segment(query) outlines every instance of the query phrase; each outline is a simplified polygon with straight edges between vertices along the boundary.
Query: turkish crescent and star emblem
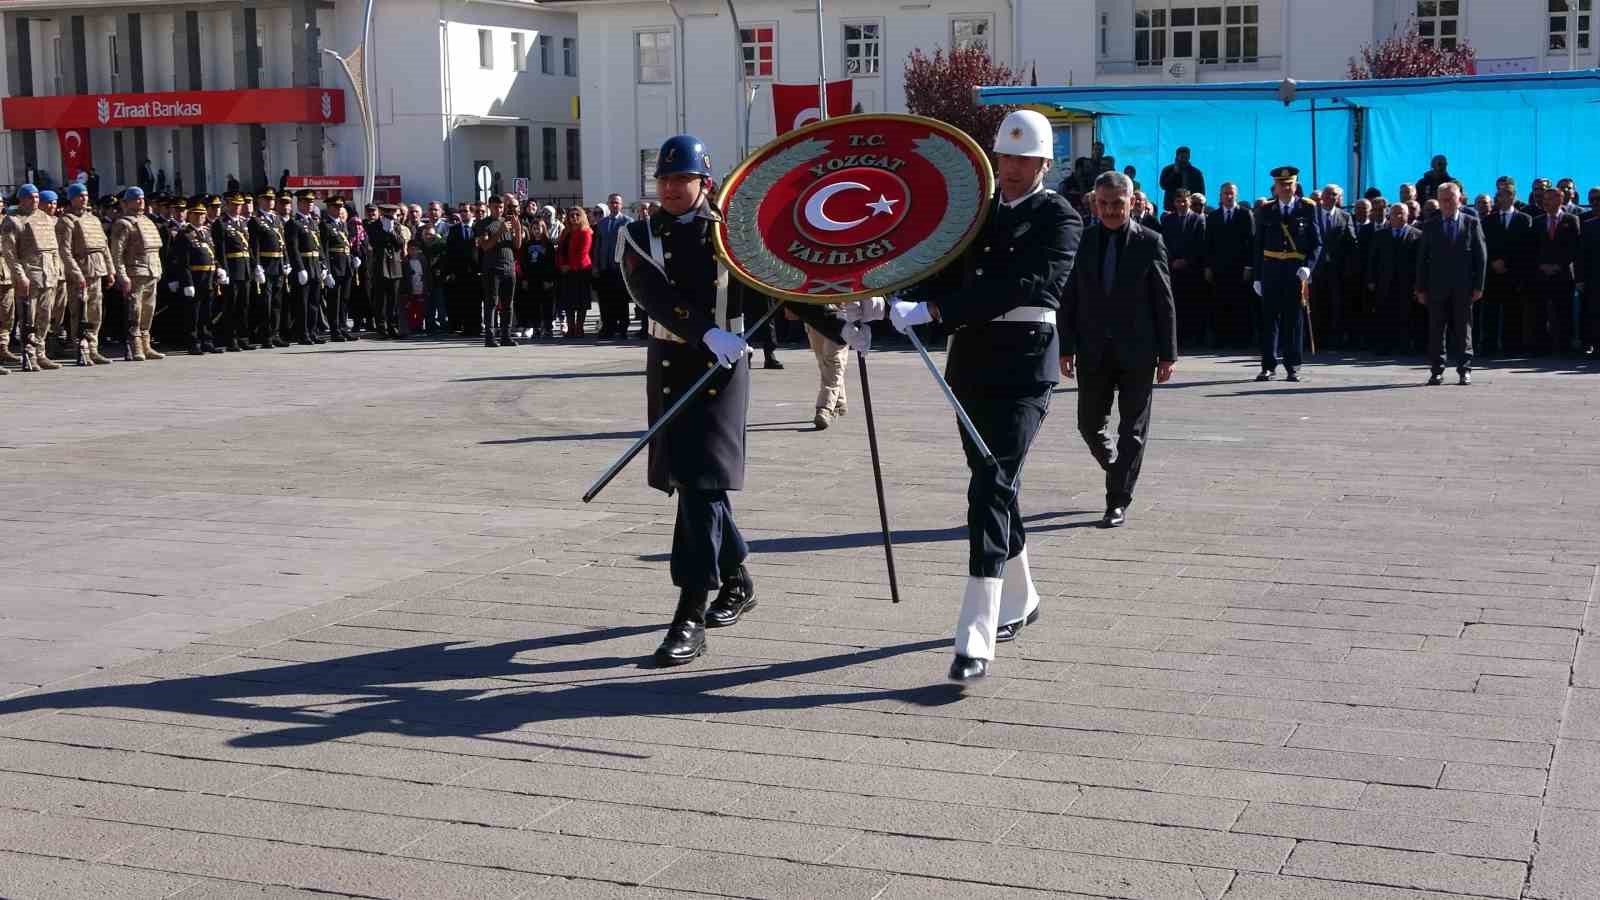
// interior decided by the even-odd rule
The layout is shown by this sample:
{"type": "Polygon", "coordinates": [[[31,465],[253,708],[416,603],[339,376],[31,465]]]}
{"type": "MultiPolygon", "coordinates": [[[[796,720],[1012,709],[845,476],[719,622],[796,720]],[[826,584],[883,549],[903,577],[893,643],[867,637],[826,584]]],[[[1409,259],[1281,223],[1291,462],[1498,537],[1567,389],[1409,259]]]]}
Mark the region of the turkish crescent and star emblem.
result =
{"type": "Polygon", "coordinates": [[[765,294],[801,302],[832,303],[887,293],[925,279],[959,255],[979,232],[995,186],[986,152],[961,131],[934,119],[896,114],[861,114],[830,119],[787,133],[756,152],[730,175],[716,199],[724,218],[715,232],[718,255],[734,276],[765,294]]]}

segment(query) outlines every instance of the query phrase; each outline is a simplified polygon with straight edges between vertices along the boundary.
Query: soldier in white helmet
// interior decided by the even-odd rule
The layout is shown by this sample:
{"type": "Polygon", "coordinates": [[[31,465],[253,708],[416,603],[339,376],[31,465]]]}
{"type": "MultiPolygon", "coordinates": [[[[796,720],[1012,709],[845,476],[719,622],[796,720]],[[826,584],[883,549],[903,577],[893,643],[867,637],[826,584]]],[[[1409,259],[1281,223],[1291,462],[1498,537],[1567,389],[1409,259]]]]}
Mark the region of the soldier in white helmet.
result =
{"type": "Polygon", "coordinates": [[[1042,186],[1054,156],[1052,128],[1039,112],[1024,109],[1006,116],[995,139],[998,189],[982,232],[961,260],[951,265],[931,289],[929,302],[895,302],[889,311],[892,324],[901,331],[938,319],[952,336],[945,377],[995,457],[996,466],[989,466],[963,431],[962,439],[971,475],[968,493],[969,575],[956,632],[950,678],[960,683],[985,676],[998,643],[1014,639],[1020,628],[1038,619],[1039,598],[1031,579],[1018,500],[1021,473],[1029,448],[1047,413],[1052,389],[1059,381],[1056,314],[1073,266],[1083,226],[1081,219],[1067,199],[1042,186]]]}

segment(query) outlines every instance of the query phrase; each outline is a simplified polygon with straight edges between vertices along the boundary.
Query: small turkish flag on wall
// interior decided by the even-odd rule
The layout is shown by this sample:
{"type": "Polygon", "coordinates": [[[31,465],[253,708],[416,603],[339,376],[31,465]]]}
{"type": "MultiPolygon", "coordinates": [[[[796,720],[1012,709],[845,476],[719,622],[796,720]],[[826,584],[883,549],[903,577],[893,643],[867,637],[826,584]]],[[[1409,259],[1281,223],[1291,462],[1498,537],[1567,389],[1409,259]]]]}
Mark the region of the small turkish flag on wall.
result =
{"type": "MultiPolygon", "coordinates": [[[[780,135],[823,118],[817,84],[788,84],[774,83],[771,87],[776,134],[780,135]]],[[[847,115],[852,110],[853,81],[846,79],[827,83],[826,92],[828,117],[847,115]]]]}
{"type": "Polygon", "coordinates": [[[89,140],[89,132],[85,129],[60,129],[58,135],[63,165],[63,181],[70,181],[79,171],[86,172],[92,165],[92,150],[89,140]]]}

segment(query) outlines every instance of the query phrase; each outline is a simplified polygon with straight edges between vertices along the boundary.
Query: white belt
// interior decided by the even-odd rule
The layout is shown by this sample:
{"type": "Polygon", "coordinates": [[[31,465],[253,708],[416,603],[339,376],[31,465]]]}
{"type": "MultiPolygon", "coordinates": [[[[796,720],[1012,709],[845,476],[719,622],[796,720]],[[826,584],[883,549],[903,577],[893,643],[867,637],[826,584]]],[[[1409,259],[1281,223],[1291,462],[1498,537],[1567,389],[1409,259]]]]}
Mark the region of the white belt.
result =
{"type": "MultiPolygon", "coordinates": [[[[651,337],[676,343],[687,343],[684,339],[651,318],[648,323],[648,332],[651,337]]],[[[744,319],[741,315],[730,319],[725,329],[735,334],[742,335],[744,328],[744,319]]]]}
{"type": "Polygon", "coordinates": [[[1056,324],[1056,310],[1039,307],[1018,307],[1000,316],[993,318],[991,322],[998,323],[1002,322],[1015,323],[1056,324]]]}

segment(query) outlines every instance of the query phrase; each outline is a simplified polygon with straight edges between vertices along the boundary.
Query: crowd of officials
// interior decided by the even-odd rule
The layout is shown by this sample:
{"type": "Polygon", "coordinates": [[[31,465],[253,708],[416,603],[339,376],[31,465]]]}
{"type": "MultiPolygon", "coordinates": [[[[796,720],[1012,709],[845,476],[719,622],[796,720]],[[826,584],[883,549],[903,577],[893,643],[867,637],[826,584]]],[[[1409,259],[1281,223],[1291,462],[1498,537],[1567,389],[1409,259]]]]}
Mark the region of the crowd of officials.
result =
{"type": "Polygon", "coordinates": [[[593,208],[543,206],[504,194],[480,203],[374,204],[358,210],[344,197],[273,190],[178,197],[133,187],[98,199],[81,179],[55,191],[20,185],[0,218],[0,363],[30,371],[59,369],[64,361],[86,366],[110,363],[113,343],[128,362],[158,359],[175,350],[195,355],[426,334],[454,334],[483,339],[487,346],[513,346],[528,339],[629,338],[632,306],[614,264],[616,239],[623,225],[654,210],[647,202],[625,211],[620,194],[593,208]]]}
{"type": "MultiPolygon", "coordinates": [[[[1471,304],[1467,352],[1482,356],[1563,356],[1592,354],[1600,338],[1600,187],[1590,189],[1582,206],[1573,179],[1533,178],[1525,193],[1513,176],[1498,177],[1493,192],[1470,193],[1449,171],[1446,157],[1437,155],[1419,181],[1401,184],[1392,198],[1374,186],[1350,203],[1339,185],[1329,184],[1307,196],[1296,186],[1297,202],[1311,205],[1321,248],[1311,269],[1305,324],[1316,349],[1383,356],[1416,354],[1429,349],[1429,319],[1419,266],[1425,226],[1441,217],[1438,195],[1442,186],[1455,184],[1462,214],[1475,220],[1484,243],[1485,271],[1481,298],[1471,304]]],[[[1222,182],[1213,196],[1207,194],[1204,175],[1183,147],[1159,176],[1160,206],[1143,190],[1135,191],[1135,221],[1162,234],[1167,250],[1177,308],[1180,346],[1187,350],[1256,348],[1263,338],[1262,305],[1255,287],[1261,273],[1252,271],[1258,218],[1273,198],[1240,198],[1233,182],[1222,182]]],[[[1090,187],[1096,173],[1114,170],[1115,162],[1097,143],[1093,156],[1080,158],[1060,186],[1091,223],[1094,219],[1090,187]]]]}

